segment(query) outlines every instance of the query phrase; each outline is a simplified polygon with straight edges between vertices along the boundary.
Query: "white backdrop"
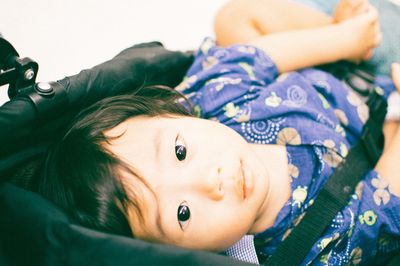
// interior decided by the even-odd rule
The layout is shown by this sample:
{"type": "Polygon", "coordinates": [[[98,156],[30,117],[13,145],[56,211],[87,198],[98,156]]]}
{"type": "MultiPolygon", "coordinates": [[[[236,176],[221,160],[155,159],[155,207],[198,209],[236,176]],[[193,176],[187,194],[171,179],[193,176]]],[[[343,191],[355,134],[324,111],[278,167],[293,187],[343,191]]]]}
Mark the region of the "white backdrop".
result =
{"type": "MultiPolygon", "coordinates": [[[[214,35],[212,30],[214,16],[219,7],[228,0],[78,0],[0,0],[0,31],[7,40],[11,42],[22,57],[30,57],[39,63],[39,72],[37,81],[47,81],[59,79],[65,76],[75,74],[82,69],[91,67],[110,58],[123,49],[137,43],[156,40],[161,41],[168,49],[177,50],[195,49],[204,37],[214,35]]],[[[0,104],[7,100],[6,88],[2,87],[0,93],[0,104]]]]}

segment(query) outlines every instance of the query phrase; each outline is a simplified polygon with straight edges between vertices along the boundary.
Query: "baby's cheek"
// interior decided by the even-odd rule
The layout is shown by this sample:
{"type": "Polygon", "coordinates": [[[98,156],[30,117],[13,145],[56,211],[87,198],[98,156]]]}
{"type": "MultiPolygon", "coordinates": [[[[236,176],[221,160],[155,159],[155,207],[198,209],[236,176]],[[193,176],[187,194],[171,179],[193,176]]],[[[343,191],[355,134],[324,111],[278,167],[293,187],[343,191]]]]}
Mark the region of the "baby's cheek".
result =
{"type": "Polygon", "coordinates": [[[240,233],[229,230],[221,229],[217,230],[211,229],[201,233],[200,232],[184,238],[179,241],[174,241],[174,243],[168,243],[176,246],[191,249],[197,250],[201,250],[215,252],[219,252],[224,251],[241,239],[245,234],[240,233]]]}
{"type": "Polygon", "coordinates": [[[248,233],[248,230],[246,226],[245,228],[245,223],[240,223],[240,218],[238,217],[238,221],[226,226],[222,226],[218,230],[218,232],[214,234],[215,237],[212,241],[210,238],[213,247],[211,251],[221,252],[226,250],[237,242],[244,236],[248,233]]]}

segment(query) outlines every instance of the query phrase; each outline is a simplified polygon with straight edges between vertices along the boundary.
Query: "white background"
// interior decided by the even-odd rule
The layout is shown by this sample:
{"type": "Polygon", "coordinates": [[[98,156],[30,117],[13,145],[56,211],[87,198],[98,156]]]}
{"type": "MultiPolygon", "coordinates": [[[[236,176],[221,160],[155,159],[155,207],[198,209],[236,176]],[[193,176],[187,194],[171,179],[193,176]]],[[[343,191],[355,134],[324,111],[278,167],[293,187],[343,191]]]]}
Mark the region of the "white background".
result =
{"type": "MultiPolygon", "coordinates": [[[[89,68],[109,59],[125,48],[137,43],[157,40],[162,42],[168,49],[177,50],[189,50],[196,49],[204,37],[213,35],[213,23],[215,12],[228,0],[78,0],[0,0],[0,31],[3,35],[16,49],[21,57],[29,57],[39,63],[39,72],[37,81],[48,81],[60,79],[66,76],[75,74],[85,68],[89,68]]],[[[6,87],[2,86],[0,93],[0,104],[7,100],[6,87]]]]}

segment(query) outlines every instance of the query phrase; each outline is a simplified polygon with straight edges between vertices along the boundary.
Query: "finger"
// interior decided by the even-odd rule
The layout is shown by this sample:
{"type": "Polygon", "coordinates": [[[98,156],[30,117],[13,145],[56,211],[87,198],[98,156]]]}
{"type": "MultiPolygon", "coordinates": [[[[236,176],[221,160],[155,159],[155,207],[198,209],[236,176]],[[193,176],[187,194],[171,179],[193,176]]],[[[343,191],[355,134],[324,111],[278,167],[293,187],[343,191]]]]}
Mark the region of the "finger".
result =
{"type": "Polygon", "coordinates": [[[356,14],[359,14],[364,13],[369,11],[369,6],[371,5],[367,2],[369,1],[360,1],[357,6],[353,7],[356,14]]]}
{"type": "Polygon", "coordinates": [[[366,61],[372,58],[373,54],[374,54],[373,49],[368,50],[367,52],[362,59],[364,61],[366,61]]]}
{"type": "Polygon", "coordinates": [[[381,27],[380,22],[378,19],[372,26],[376,32],[381,32],[381,27]]]}
{"type": "Polygon", "coordinates": [[[392,78],[395,85],[398,91],[400,92],[400,64],[398,63],[393,63],[392,66],[392,78]]]}
{"type": "Polygon", "coordinates": [[[348,6],[354,9],[357,8],[362,5],[366,5],[364,4],[368,1],[364,0],[343,0],[343,3],[348,6]]]}
{"type": "Polygon", "coordinates": [[[377,23],[379,23],[379,14],[377,10],[374,7],[370,6],[369,6],[367,11],[363,13],[362,12],[359,16],[360,19],[366,21],[364,22],[370,25],[373,25],[377,23]]]}
{"type": "Polygon", "coordinates": [[[377,30],[377,34],[376,32],[375,37],[372,43],[373,47],[376,47],[380,45],[383,39],[383,36],[381,31],[379,30],[377,30]]]}
{"type": "Polygon", "coordinates": [[[375,41],[375,47],[379,46],[381,43],[383,39],[382,35],[383,34],[379,33],[376,38],[375,41]]]}
{"type": "Polygon", "coordinates": [[[372,24],[373,23],[379,22],[379,13],[378,11],[374,6],[370,5],[369,4],[367,13],[372,24]]]}

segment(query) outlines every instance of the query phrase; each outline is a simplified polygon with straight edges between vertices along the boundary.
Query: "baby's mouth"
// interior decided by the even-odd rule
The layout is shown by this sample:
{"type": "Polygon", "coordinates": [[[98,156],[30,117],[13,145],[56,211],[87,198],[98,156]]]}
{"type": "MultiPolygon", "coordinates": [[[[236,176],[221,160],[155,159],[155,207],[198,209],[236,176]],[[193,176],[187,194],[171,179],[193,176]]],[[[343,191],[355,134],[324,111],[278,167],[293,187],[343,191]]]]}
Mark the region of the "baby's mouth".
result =
{"type": "Polygon", "coordinates": [[[241,170],[242,186],[242,191],[243,199],[246,199],[247,195],[246,194],[246,179],[244,174],[242,162],[241,163],[241,170]]]}
{"type": "Polygon", "coordinates": [[[249,197],[253,189],[253,184],[252,175],[248,168],[249,167],[245,165],[241,159],[240,164],[241,169],[242,187],[242,191],[243,199],[245,199],[249,197]]]}

